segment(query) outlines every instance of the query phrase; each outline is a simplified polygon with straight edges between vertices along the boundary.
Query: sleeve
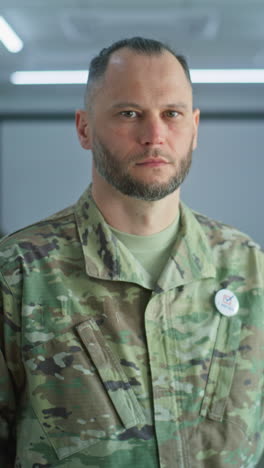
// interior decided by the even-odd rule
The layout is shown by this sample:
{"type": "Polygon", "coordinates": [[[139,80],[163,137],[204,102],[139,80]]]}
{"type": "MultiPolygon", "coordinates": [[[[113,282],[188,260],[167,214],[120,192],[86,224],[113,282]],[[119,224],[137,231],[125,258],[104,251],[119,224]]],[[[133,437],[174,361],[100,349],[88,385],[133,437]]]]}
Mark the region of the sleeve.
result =
{"type": "Polygon", "coordinates": [[[17,305],[11,291],[0,272],[0,466],[4,468],[14,467],[15,455],[16,448],[15,433],[16,399],[16,395],[19,395],[19,387],[21,383],[20,349],[19,345],[20,339],[20,327],[16,320],[17,314],[16,315],[17,305]]]}

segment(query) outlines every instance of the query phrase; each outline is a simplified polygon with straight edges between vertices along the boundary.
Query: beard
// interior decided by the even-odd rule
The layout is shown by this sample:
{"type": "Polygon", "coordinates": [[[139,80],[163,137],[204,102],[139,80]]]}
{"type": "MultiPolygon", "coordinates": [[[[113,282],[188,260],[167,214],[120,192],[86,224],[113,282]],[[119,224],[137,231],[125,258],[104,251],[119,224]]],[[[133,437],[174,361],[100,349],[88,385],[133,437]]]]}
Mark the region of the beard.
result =
{"type": "Polygon", "coordinates": [[[107,147],[102,142],[97,136],[94,136],[92,151],[94,164],[99,174],[112,186],[123,194],[134,198],[146,201],[156,201],[163,198],[177,190],[188,174],[192,161],[192,140],[186,153],[181,159],[177,167],[175,167],[175,173],[165,182],[155,182],[151,183],[143,182],[134,177],[129,174],[128,169],[130,166],[141,162],[151,155],[151,157],[165,157],[167,161],[172,163],[171,157],[159,150],[147,150],[137,155],[133,155],[126,159],[123,165],[107,147]]]}

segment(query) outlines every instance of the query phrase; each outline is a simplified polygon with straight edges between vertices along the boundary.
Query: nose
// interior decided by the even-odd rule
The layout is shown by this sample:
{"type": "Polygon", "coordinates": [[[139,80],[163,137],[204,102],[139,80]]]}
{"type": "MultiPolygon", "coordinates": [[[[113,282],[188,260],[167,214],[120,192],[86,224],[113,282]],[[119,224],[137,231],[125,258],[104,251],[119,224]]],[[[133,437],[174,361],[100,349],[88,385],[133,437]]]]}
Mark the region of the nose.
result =
{"type": "Polygon", "coordinates": [[[139,137],[140,143],[143,145],[163,145],[165,141],[165,134],[166,132],[165,127],[165,123],[158,117],[146,117],[140,122],[139,137]]]}

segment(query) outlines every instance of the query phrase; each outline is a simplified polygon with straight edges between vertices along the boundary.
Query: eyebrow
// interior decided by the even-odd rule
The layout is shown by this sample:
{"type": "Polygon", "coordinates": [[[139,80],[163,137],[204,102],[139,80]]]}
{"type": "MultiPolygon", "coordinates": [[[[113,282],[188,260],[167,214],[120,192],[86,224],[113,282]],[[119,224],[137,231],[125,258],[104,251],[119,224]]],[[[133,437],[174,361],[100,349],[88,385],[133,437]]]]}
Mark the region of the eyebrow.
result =
{"type": "MultiPolygon", "coordinates": [[[[138,104],[133,102],[129,102],[125,101],[126,102],[121,102],[114,104],[111,106],[113,109],[117,109],[129,107],[140,109],[142,110],[144,108],[138,104]]],[[[185,109],[188,107],[185,103],[181,102],[177,102],[179,103],[171,103],[163,105],[162,107],[167,108],[181,108],[185,109]]]]}

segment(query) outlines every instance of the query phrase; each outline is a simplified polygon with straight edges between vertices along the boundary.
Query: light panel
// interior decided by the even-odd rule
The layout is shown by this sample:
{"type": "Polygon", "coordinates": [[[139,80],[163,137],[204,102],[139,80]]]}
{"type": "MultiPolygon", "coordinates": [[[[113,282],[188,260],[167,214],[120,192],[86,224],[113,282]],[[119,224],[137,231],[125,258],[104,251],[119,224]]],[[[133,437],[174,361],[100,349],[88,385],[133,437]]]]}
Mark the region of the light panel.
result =
{"type": "Polygon", "coordinates": [[[242,83],[253,84],[260,83],[264,83],[264,69],[194,69],[189,72],[191,72],[191,78],[193,83],[224,83],[222,84],[235,83],[237,84],[242,83]]]}
{"type": "Polygon", "coordinates": [[[23,43],[22,41],[2,16],[0,16],[0,40],[8,50],[9,52],[14,53],[20,52],[23,47],[23,43]]]}
{"type": "MultiPolygon", "coordinates": [[[[193,83],[210,84],[225,84],[232,83],[237,84],[241,83],[250,84],[264,83],[264,69],[190,69],[191,77],[193,83]]],[[[67,71],[67,70],[54,71],[19,71],[12,74],[9,80],[16,85],[35,85],[58,84],[83,84],[87,82],[88,74],[88,70],[67,71]]]]}
{"type": "Polygon", "coordinates": [[[87,82],[88,74],[88,70],[68,71],[63,71],[19,71],[12,74],[10,79],[13,84],[20,85],[34,85],[57,84],[83,84],[87,82]]]}

